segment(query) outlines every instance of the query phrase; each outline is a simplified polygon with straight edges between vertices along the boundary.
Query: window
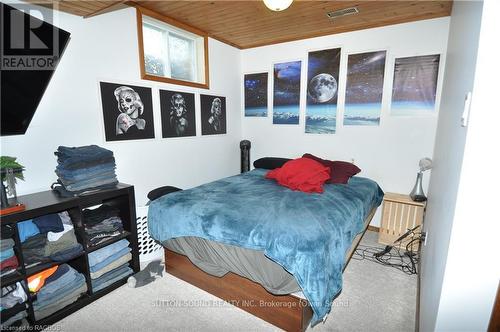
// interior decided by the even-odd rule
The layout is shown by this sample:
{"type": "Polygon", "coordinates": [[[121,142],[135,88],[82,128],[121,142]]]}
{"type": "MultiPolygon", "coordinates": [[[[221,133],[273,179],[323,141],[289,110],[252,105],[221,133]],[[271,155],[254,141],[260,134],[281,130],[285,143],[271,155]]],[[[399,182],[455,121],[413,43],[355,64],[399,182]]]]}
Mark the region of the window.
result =
{"type": "Polygon", "coordinates": [[[143,8],[137,8],[138,24],[139,47],[142,78],[170,83],[204,88],[208,88],[208,59],[207,46],[208,38],[206,33],[150,11],[143,8]]]}

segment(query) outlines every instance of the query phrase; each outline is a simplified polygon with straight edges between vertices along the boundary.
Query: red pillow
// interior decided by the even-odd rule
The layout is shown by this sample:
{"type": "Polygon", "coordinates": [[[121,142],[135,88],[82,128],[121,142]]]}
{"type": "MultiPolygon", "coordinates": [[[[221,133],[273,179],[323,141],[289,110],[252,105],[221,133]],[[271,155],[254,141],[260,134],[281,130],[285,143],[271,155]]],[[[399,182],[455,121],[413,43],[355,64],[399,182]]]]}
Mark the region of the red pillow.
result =
{"type": "Polygon", "coordinates": [[[331,170],[333,167],[333,161],[327,160],[308,153],[307,153],[303,155],[302,158],[306,158],[314,160],[320,163],[324,166],[329,167],[331,170]]]}
{"type": "Polygon", "coordinates": [[[335,183],[347,184],[349,179],[353,176],[357,174],[362,171],[357,166],[352,163],[343,161],[333,161],[333,167],[331,173],[331,177],[328,183],[332,183],[337,184],[335,183]]]}
{"type": "Polygon", "coordinates": [[[311,154],[305,154],[301,157],[311,159],[321,163],[322,165],[330,168],[330,178],[326,183],[343,184],[347,184],[349,179],[353,176],[357,174],[362,171],[357,166],[352,163],[348,162],[340,161],[332,161],[323,159],[318,157],[311,154]]]}
{"type": "Polygon", "coordinates": [[[311,159],[305,158],[299,158],[287,162],[281,167],[270,171],[266,174],[266,178],[270,179],[274,179],[281,185],[291,189],[309,193],[323,193],[323,185],[330,177],[330,169],[311,159]]]}

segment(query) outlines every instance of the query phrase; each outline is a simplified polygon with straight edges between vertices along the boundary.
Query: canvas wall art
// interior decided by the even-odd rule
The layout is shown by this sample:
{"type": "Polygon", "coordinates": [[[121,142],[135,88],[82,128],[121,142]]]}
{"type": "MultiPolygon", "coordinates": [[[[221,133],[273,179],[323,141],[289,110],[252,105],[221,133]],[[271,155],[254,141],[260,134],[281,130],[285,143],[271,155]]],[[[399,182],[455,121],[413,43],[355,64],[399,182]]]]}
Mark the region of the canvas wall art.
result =
{"type": "Polygon", "coordinates": [[[244,75],[244,92],[245,114],[246,117],[267,117],[268,107],[268,72],[262,73],[248,74],[244,75]]]}
{"type": "Polygon", "coordinates": [[[408,115],[432,113],[435,109],[435,104],[440,57],[438,53],[437,55],[417,56],[412,57],[396,58],[395,61],[391,108],[391,115],[408,115]]]}
{"type": "Polygon", "coordinates": [[[301,61],[295,61],[291,62],[281,63],[274,64],[273,73],[274,90],[273,95],[273,124],[299,124],[300,94],[301,61]]]}
{"type": "Polygon", "coordinates": [[[308,61],[308,72],[306,116],[305,132],[319,134],[333,134],[336,130],[336,120],[338,91],[339,71],[341,51],[340,48],[331,49],[309,52],[308,61]]]}
{"type": "Polygon", "coordinates": [[[160,90],[161,121],[162,125],[162,138],[183,137],[196,136],[195,109],[195,97],[193,93],[164,90],[160,90]]]}
{"type": "Polygon", "coordinates": [[[386,51],[371,52],[356,54],[352,54],[348,56],[348,62],[346,92],[344,114],[344,125],[379,125],[381,112],[385,65],[386,57],[386,51]]]}
{"type": "Polygon", "coordinates": [[[201,111],[202,131],[202,135],[209,135],[226,134],[226,98],[219,96],[204,95],[200,95],[201,111]]]}
{"type": "Polygon", "coordinates": [[[154,132],[152,94],[151,88],[116,83],[100,82],[102,108],[106,141],[115,141],[154,138],[154,132]]]}

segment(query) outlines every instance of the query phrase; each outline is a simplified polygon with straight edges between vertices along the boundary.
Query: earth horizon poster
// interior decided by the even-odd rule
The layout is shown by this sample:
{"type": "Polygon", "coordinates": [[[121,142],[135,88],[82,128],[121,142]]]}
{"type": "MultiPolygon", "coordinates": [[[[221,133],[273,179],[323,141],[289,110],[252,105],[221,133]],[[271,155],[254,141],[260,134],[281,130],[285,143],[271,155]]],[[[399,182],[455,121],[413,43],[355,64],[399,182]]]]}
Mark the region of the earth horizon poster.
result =
{"type": "Polygon", "coordinates": [[[273,95],[273,124],[299,124],[300,94],[301,61],[291,61],[293,62],[278,63],[274,64],[273,71],[273,80],[274,84],[273,95]]]}
{"type": "Polygon", "coordinates": [[[434,55],[418,56],[396,58],[395,61],[391,108],[391,115],[414,115],[429,114],[435,112],[435,105],[440,57],[439,53],[434,55]]]}
{"type": "Polygon", "coordinates": [[[377,51],[365,53],[351,54],[348,57],[348,62],[346,90],[344,114],[343,125],[370,125],[375,126],[380,124],[380,117],[382,105],[382,99],[384,80],[384,76],[386,57],[386,51],[377,51]]]}
{"type": "Polygon", "coordinates": [[[268,72],[263,73],[247,74],[244,75],[244,117],[267,117],[268,109],[268,72]]]}
{"type": "Polygon", "coordinates": [[[333,48],[324,50],[309,52],[308,59],[307,90],[306,117],[305,132],[317,134],[334,134],[336,131],[336,121],[338,90],[339,70],[340,64],[341,48],[333,48]]]}

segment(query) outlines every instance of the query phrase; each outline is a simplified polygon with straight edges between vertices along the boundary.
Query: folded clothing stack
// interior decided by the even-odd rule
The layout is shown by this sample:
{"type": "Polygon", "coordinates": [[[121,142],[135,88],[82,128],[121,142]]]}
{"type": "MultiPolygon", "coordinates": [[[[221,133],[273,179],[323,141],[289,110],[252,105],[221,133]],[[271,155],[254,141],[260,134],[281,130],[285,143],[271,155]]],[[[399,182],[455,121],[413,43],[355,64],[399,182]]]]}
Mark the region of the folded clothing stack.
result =
{"type": "Polygon", "coordinates": [[[120,280],[133,273],[133,271],[129,266],[128,262],[132,259],[131,250],[128,239],[123,239],[119,241],[90,253],[88,257],[89,262],[92,287],[93,291],[98,291],[120,280]]]}
{"type": "Polygon", "coordinates": [[[0,251],[0,276],[6,276],[16,271],[19,263],[14,251],[15,243],[13,239],[14,232],[10,225],[6,225],[1,228],[0,251]]]}
{"type": "Polygon", "coordinates": [[[104,204],[95,209],[87,209],[83,210],[83,217],[88,246],[94,246],[114,237],[119,236],[124,233],[122,221],[120,217],[120,209],[104,204]]]}
{"type": "Polygon", "coordinates": [[[23,319],[27,317],[26,305],[27,295],[25,290],[20,281],[16,283],[2,288],[1,287],[0,310],[0,314],[1,326],[2,330],[3,330],[10,326],[19,326],[23,320],[23,319]]]}
{"type": "Polygon", "coordinates": [[[40,264],[54,261],[59,262],[69,260],[77,256],[83,251],[83,247],[77,240],[72,222],[68,213],[65,211],[60,213],[46,215],[18,223],[18,228],[20,240],[22,244],[22,249],[25,266],[30,267],[40,264]]]}
{"type": "Polygon", "coordinates": [[[33,275],[28,278],[28,286],[31,292],[36,293],[36,299],[33,303],[33,307],[36,321],[42,319],[69,305],[74,302],[83,294],[87,292],[87,286],[84,275],[80,273],[67,264],[62,264],[33,275]]]}
{"type": "Polygon", "coordinates": [[[53,187],[62,195],[68,197],[93,192],[102,189],[114,188],[118,182],[115,172],[116,167],[113,152],[95,145],[75,147],[69,147],[59,146],[57,150],[54,154],[58,157],[58,164],[55,171],[59,178],[58,180],[59,186],[53,187]]]}

